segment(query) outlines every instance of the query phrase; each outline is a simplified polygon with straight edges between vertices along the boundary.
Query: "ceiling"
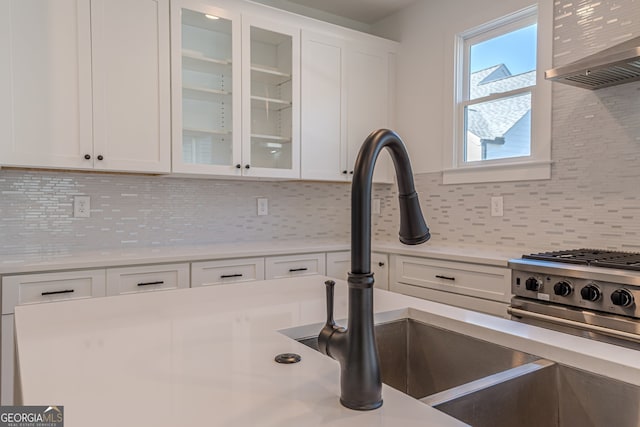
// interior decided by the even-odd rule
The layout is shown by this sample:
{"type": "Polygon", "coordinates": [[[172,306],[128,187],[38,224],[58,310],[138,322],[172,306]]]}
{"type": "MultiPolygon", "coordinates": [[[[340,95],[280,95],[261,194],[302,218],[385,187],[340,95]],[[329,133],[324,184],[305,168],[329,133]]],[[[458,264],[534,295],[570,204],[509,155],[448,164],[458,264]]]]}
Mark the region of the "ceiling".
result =
{"type": "Polygon", "coordinates": [[[289,2],[319,10],[356,21],[368,24],[372,24],[386,17],[415,2],[417,0],[288,0],[289,2]]]}

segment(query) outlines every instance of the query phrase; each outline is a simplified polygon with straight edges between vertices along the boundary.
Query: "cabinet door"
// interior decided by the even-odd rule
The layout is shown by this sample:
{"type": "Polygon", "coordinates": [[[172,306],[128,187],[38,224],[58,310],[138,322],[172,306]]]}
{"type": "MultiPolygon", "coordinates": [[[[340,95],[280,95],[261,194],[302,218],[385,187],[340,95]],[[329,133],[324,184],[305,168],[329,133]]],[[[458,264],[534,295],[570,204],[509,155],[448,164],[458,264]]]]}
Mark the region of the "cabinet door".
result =
{"type": "Polygon", "coordinates": [[[0,0],[0,117],[0,165],[63,168],[92,168],[92,159],[85,160],[83,156],[92,154],[90,11],[89,0],[0,0]]]}
{"type": "Polygon", "coordinates": [[[299,103],[300,95],[299,71],[300,67],[300,42],[299,29],[290,27],[256,18],[243,16],[243,138],[243,174],[247,176],[286,178],[298,178],[300,174],[300,146],[299,137],[300,107],[299,103]]]}
{"type": "Polygon", "coordinates": [[[169,0],[91,0],[92,49],[93,81],[94,166],[98,169],[145,172],[170,172],[170,106],[169,53],[169,0]]]}
{"type": "MultiPolygon", "coordinates": [[[[347,135],[348,152],[346,169],[352,173],[358,153],[364,140],[375,130],[389,127],[389,102],[390,98],[389,83],[389,55],[386,50],[350,45],[347,54],[347,122],[348,126],[347,135]]],[[[392,173],[392,163],[389,155],[385,149],[379,156],[374,173],[375,182],[393,182],[392,173]]]]}
{"type": "Polygon", "coordinates": [[[242,160],[241,153],[241,38],[240,15],[195,1],[172,1],[171,28],[172,74],[172,166],[173,172],[240,176],[242,160]]]}
{"type": "Polygon", "coordinates": [[[346,73],[345,58],[345,42],[341,39],[302,30],[301,70],[301,175],[303,179],[343,181],[347,179],[346,114],[346,87],[344,77],[346,73]]]}

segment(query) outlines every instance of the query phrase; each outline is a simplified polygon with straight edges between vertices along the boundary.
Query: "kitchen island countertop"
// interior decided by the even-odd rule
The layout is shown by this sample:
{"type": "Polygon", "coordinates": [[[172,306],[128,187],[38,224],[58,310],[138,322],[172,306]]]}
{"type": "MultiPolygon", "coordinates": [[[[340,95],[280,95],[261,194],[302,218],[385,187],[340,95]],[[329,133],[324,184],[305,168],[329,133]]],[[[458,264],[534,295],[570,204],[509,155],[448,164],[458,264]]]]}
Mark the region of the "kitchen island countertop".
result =
{"type": "MultiPolygon", "coordinates": [[[[325,316],[324,276],[305,277],[111,297],[16,307],[16,335],[23,404],[65,405],[65,427],[138,426],[363,426],[461,426],[460,422],[387,386],[383,386],[384,405],[380,410],[360,412],[343,408],[339,403],[339,364],[292,339],[316,334],[325,316]],[[292,366],[274,363],[274,355],[288,352],[299,353],[303,361],[292,366]]],[[[508,320],[375,289],[376,322],[387,321],[407,317],[541,356],[551,360],[640,385],[640,359],[635,351],[526,325],[508,320]]],[[[337,281],[335,311],[337,319],[346,318],[346,282],[337,281]]]]}

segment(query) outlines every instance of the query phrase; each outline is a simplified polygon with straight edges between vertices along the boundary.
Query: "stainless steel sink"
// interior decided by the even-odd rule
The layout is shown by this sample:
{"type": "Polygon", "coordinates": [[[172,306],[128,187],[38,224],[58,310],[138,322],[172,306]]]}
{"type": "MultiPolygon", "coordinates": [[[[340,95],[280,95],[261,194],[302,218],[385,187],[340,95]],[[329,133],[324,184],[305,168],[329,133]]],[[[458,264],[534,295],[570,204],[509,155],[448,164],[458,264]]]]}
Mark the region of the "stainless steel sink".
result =
{"type": "MultiPolygon", "coordinates": [[[[378,346],[382,378],[384,383],[418,399],[499,372],[533,361],[537,358],[531,355],[457,333],[432,326],[410,319],[403,319],[376,325],[376,339],[378,346]]],[[[299,341],[317,350],[317,337],[310,337],[299,341]]]]}
{"type": "MultiPolygon", "coordinates": [[[[499,427],[508,426],[531,427],[640,427],[640,387],[560,364],[518,351],[409,319],[395,321],[376,325],[376,338],[378,345],[383,382],[474,427],[499,427]]],[[[297,340],[317,350],[317,337],[297,340]]]]}
{"type": "MultiPolygon", "coordinates": [[[[467,384],[456,390],[448,390],[449,396],[432,396],[425,402],[450,415],[475,427],[501,427],[505,426],[540,427],[635,427],[640,426],[640,411],[637,406],[640,401],[640,387],[548,361],[540,360],[531,364],[539,368],[520,367],[521,373],[513,373],[507,378],[485,378],[486,386],[467,384]]],[[[502,373],[496,376],[506,375],[502,373]]]]}

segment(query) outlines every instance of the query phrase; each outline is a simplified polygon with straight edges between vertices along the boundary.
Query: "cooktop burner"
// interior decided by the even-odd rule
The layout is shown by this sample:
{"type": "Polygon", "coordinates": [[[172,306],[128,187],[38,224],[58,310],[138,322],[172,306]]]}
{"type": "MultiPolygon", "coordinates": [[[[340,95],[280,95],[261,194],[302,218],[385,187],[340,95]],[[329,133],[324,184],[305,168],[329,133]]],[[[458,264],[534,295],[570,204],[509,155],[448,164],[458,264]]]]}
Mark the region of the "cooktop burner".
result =
{"type": "Polygon", "coordinates": [[[572,250],[556,251],[525,255],[521,258],[557,262],[586,265],[609,268],[614,268],[640,271],[640,253],[636,253],[616,251],[589,249],[574,249],[572,250]]]}

